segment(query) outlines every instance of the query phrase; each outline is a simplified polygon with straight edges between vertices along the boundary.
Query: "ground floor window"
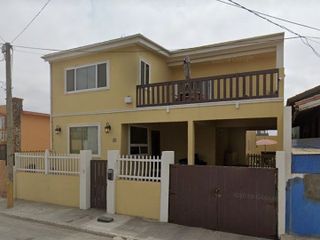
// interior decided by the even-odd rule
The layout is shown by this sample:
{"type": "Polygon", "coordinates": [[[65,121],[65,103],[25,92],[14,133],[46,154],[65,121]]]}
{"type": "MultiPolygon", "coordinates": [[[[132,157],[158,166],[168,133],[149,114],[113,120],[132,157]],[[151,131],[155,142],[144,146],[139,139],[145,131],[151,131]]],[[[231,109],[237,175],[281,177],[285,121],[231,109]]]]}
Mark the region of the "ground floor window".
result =
{"type": "Polygon", "coordinates": [[[142,155],[146,154],[145,155],[149,153],[148,134],[148,128],[131,126],[129,131],[129,150],[130,154],[134,155],[137,154],[142,155]]]}
{"type": "Polygon", "coordinates": [[[69,130],[69,135],[70,153],[75,154],[79,154],[81,149],[82,150],[91,150],[93,155],[94,154],[98,155],[99,153],[99,135],[98,126],[76,126],[74,127],[70,127],[69,130]]]}

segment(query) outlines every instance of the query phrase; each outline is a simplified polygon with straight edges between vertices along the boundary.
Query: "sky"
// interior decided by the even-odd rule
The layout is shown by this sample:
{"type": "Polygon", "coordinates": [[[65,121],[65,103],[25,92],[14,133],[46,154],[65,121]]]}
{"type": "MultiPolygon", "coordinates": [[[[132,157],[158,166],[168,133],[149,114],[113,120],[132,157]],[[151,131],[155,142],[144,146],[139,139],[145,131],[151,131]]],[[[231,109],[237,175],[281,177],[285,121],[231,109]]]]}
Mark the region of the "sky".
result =
{"type": "MultiPolygon", "coordinates": [[[[215,0],[90,0],[52,0],[36,19],[18,39],[13,42],[13,67],[12,71],[13,85],[13,95],[24,99],[24,110],[50,113],[49,64],[41,58],[47,51],[25,49],[17,46],[28,46],[55,49],[66,49],[140,33],[166,48],[170,50],[182,48],[186,48],[273,33],[284,32],[287,38],[294,35],[244,10],[223,4],[215,0]]],[[[320,84],[320,57],[298,39],[285,40],[285,98],[290,97],[303,91],[320,84]]],[[[275,16],[312,26],[320,28],[320,1],[316,0],[267,0],[263,1],[249,0],[235,0],[239,3],[249,8],[275,16]]],[[[0,35],[6,42],[11,42],[37,13],[48,0],[0,0],[0,35]]],[[[304,36],[320,37],[320,32],[286,23],[277,22],[304,36]]],[[[5,64],[0,54],[0,104],[5,104],[5,92],[4,88],[5,76],[5,64]]],[[[320,52],[320,39],[313,39],[319,42],[311,42],[316,51],[320,52]]]]}

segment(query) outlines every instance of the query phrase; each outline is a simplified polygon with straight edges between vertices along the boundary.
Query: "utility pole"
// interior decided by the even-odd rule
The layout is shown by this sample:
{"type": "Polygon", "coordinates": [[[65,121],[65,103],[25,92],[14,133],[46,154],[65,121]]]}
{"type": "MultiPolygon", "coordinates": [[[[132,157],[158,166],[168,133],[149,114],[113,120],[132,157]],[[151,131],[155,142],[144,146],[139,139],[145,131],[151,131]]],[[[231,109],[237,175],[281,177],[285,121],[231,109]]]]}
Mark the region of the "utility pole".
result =
{"type": "Polygon", "coordinates": [[[13,189],[13,168],[14,146],[14,132],[13,119],[12,96],[12,87],[11,64],[11,55],[12,45],[9,43],[5,43],[2,47],[2,51],[5,57],[6,67],[6,115],[7,119],[6,123],[7,127],[7,208],[12,208],[14,204],[13,189]]]}

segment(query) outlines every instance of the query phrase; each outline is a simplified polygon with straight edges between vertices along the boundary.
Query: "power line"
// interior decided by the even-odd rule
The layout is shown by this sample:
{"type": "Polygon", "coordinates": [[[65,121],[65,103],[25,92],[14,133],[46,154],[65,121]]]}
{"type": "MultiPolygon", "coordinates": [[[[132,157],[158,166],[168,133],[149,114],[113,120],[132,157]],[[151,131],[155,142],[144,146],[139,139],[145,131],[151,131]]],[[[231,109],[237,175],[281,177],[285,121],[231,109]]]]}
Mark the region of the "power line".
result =
{"type": "Polygon", "coordinates": [[[266,17],[261,15],[258,13],[236,2],[232,0],[227,0],[230,2],[251,13],[257,16],[258,17],[263,19],[274,25],[275,25],[293,34],[300,38],[301,42],[307,46],[313,51],[316,56],[320,58],[320,54],[309,42],[308,38],[299,34],[292,30],[278,23],[273,21],[266,17]]]}
{"type": "Polygon", "coordinates": [[[22,35],[33,22],[40,14],[45,8],[49,3],[52,0],[48,0],[38,12],[29,22],[22,30],[12,41],[12,43],[22,35]]]}
{"type": "MultiPolygon", "coordinates": [[[[303,27],[318,31],[320,31],[320,28],[315,27],[308,25],[297,22],[283,18],[278,17],[255,10],[251,9],[254,12],[264,16],[279,20],[285,22],[289,23],[303,27]]],[[[215,0],[217,1],[224,4],[235,7],[240,8],[242,8],[239,6],[238,5],[223,1],[224,0],[215,0]]]]}

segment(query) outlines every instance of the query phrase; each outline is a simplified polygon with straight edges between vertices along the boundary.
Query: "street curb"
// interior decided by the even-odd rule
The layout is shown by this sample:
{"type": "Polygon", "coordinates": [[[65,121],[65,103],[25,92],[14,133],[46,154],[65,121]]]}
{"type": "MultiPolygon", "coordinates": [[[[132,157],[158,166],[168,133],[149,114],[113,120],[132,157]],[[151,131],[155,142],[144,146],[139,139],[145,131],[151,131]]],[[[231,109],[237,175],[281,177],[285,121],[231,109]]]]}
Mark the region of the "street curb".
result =
{"type": "Polygon", "coordinates": [[[61,224],[61,223],[44,220],[35,219],[30,217],[22,216],[15,215],[3,212],[0,212],[0,215],[20,220],[26,220],[31,221],[37,223],[44,224],[52,226],[54,226],[62,228],[69,230],[74,230],[79,231],[85,233],[94,234],[92,235],[107,237],[112,238],[119,237],[125,240],[138,240],[140,239],[129,236],[125,236],[117,234],[112,233],[108,233],[90,230],[91,229],[86,229],[79,227],[69,225],[61,224]]]}

